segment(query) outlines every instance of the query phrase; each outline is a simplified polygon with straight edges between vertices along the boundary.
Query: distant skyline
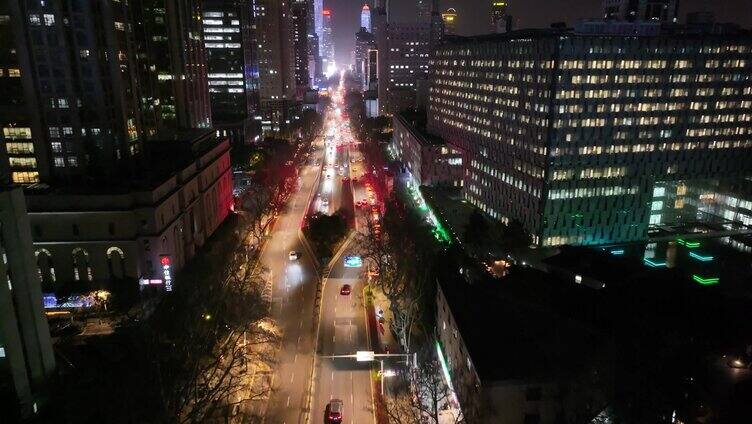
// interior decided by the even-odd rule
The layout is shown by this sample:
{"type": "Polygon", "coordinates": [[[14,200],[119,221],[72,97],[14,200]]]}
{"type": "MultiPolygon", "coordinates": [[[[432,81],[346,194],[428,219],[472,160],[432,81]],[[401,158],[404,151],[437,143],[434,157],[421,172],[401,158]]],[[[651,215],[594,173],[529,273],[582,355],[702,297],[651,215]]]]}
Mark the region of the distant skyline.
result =
{"type": "MultiPolygon", "coordinates": [[[[569,25],[574,25],[578,20],[590,18],[599,19],[601,0],[572,0],[565,2],[553,0],[509,0],[509,13],[513,16],[515,29],[526,28],[546,28],[553,22],[565,22],[569,25]]],[[[333,19],[333,28],[336,50],[335,55],[338,64],[350,65],[355,42],[355,33],[359,30],[361,8],[365,2],[372,6],[374,1],[350,0],[324,0],[324,7],[332,9],[333,19]]],[[[714,13],[718,22],[734,22],[745,28],[752,28],[752,0],[723,0],[712,2],[705,0],[680,0],[680,15],[682,22],[688,12],[707,10],[714,13]]],[[[459,35],[473,35],[488,32],[488,25],[484,26],[489,20],[490,0],[440,0],[440,6],[442,10],[453,6],[458,12],[458,23],[457,27],[459,35]]],[[[416,0],[392,0],[394,21],[414,21],[417,17],[416,0]]]]}

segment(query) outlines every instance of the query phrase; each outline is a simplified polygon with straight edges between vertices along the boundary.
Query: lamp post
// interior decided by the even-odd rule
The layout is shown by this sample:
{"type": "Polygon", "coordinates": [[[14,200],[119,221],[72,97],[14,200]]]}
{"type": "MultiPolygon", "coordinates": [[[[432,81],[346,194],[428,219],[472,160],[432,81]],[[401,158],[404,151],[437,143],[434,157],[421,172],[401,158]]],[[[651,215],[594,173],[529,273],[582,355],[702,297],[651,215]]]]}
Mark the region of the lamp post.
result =
{"type": "MultiPolygon", "coordinates": [[[[393,371],[390,375],[385,375],[384,366],[384,362],[382,358],[397,357],[405,358],[409,368],[411,354],[398,354],[394,353],[384,354],[377,354],[372,351],[358,351],[354,354],[346,355],[334,355],[320,356],[323,358],[333,359],[344,358],[354,358],[358,362],[373,362],[378,360],[380,364],[381,394],[384,395],[384,378],[388,376],[394,376],[393,371]]],[[[417,362],[417,355],[414,360],[417,362]]]]}

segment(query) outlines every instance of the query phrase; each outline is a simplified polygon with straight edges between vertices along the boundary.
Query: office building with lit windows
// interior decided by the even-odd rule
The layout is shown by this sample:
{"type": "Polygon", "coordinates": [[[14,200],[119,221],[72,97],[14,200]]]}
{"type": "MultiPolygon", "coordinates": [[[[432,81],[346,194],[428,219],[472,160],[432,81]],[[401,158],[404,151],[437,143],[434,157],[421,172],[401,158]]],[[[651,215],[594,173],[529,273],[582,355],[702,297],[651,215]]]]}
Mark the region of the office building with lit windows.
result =
{"type": "Polygon", "coordinates": [[[259,112],[258,87],[258,67],[256,56],[255,30],[253,26],[253,9],[247,6],[247,2],[235,0],[203,0],[203,31],[212,119],[215,128],[230,138],[233,143],[244,143],[253,138],[258,132],[253,118],[259,112]]]}
{"type": "Polygon", "coordinates": [[[321,54],[325,74],[331,71],[330,67],[334,66],[335,60],[335,55],[334,38],[332,28],[332,12],[329,8],[322,11],[322,37],[320,38],[321,46],[321,54]]]}
{"type": "Polygon", "coordinates": [[[4,158],[2,167],[9,168],[13,182],[25,184],[52,179],[66,179],[106,175],[142,150],[142,141],[140,100],[138,96],[136,49],[131,36],[132,27],[129,22],[129,8],[125,3],[109,2],[95,8],[88,3],[65,3],[14,0],[0,5],[0,47],[2,51],[0,85],[3,89],[0,101],[4,158]]]}
{"type": "Polygon", "coordinates": [[[309,2],[297,0],[291,4],[291,29],[294,54],[294,69],[296,89],[296,98],[302,99],[305,92],[310,85],[309,70],[308,26],[308,10],[309,2]]]}
{"type": "MultiPolygon", "coordinates": [[[[126,21],[120,25],[116,21],[115,28],[122,28],[120,35],[125,42],[133,37],[135,44],[135,57],[137,62],[139,90],[128,95],[140,96],[140,107],[143,115],[142,124],[145,139],[150,139],[162,130],[208,128],[212,127],[211,105],[207,81],[206,53],[203,39],[202,10],[202,0],[134,0],[125,3],[125,9],[131,16],[123,16],[126,21]]],[[[127,58],[118,51],[121,61],[127,58]]]]}
{"type": "Polygon", "coordinates": [[[255,21],[258,47],[260,115],[263,131],[281,132],[292,121],[296,112],[295,103],[295,59],[294,44],[290,42],[292,38],[290,6],[289,2],[285,0],[256,0],[255,21]]]}
{"type": "Polygon", "coordinates": [[[368,83],[368,52],[376,47],[374,36],[363,27],[356,34],[356,38],[354,54],[354,63],[353,74],[356,79],[364,89],[367,89],[368,83]]]}
{"type": "Polygon", "coordinates": [[[569,32],[531,30],[459,40],[441,45],[432,59],[428,129],[466,152],[464,197],[496,220],[519,220],[538,245],[593,244],[646,240],[656,183],[708,179],[736,179],[752,174],[752,37],[748,35],[696,35],[663,33],[653,36],[592,35],[569,32]]]}
{"type": "Polygon", "coordinates": [[[418,80],[426,79],[428,75],[428,62],[430,50],[431,24],[427,22],[417,23],[388,23],[386,27],[386,38],[383,43],[378,44],[379,56],[383,69],[380,73],[379,84],[379,101],[382,114],[394,114],[406,108],[416,107],[417,91],[418,80]]]}
{"type": "Polygon", "coordinates": [[[26,33],[21,29],[25,26],[15,2],[3,2],[0,6],[0,94],[0,154],[0,173],[3,177],[2,184],[34,184],[45,178],[48,171],[47,144],[40,117],[36,112],[39,100],[34,92],[29,49],[23,48],[28,42],[26,33]]]}

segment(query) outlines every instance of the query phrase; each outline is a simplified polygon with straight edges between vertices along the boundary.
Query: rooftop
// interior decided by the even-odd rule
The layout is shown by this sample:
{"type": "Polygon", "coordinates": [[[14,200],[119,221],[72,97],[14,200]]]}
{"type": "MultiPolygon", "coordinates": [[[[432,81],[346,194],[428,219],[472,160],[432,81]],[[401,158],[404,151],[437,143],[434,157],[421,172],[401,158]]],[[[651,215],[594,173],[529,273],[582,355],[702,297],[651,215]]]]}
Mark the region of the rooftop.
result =
{"type": "Polygon", "coordinates": [[[570,290],[563,290],[561,284],[550,284],[551,278],[543,273],[529,269],[517,268],[511,273],[497,282],[470,285],[460,281],[443,281],[442,289],[479,376],[484,384],[510,380],[552,380],[575,375],[598,356],[604,349],[605,337],[587,322],[561,315],[556,311],[563,305],[585,304],[591,301],[592,293],[581,292],[575,287],[570,290]],[[540,298],[533,300],[521,294],[534,290],[540,298]],[[553,308],[548,308],[544,305],[549,303],[553,308]]]}
{"type": "Polygon", "coordinates": [[[41,194],[74,195],[115,195],[154,189],[218,145],[213,128],[160,132],[144,143],[144,152],[140,156],[134,157],[132,161],[124,164],[118,169],[108,170],[107,175],[96,177],[89,176],[72,181],[65,181],[35,184],[24,188],[25,192],[30,195],[41,194]]]}
{"type": "Polygon", "coordinates": [[[441,145],[445,144],[443,138],[429,133],[426,129],[426,118],[425,111],[408,110],[404,110],[396,115],[396,118],[400,120],[408,130],[423,146],[437,145],[441,145]]]}

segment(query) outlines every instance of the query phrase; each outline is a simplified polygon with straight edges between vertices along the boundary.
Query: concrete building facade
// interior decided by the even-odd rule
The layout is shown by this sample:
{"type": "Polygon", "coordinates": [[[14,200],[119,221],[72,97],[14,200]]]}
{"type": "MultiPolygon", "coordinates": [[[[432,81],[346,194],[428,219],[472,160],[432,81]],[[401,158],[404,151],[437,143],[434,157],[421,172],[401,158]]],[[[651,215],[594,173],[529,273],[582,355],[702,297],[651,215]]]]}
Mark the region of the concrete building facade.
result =
{"type": "Polygon", "coordinates": [[[403,114],[395,114],[392,119],[393,135],[390,147],[397,159],[402,165],[403,172],[409,173],[412,180],[419,185],[439,185],[461,187],[464,181],[463,154],[456,147],[448,145],[438,136],[431,135],[420,129],[403,114]]]}
{"type": "Polygon", "coordinates": [[[119,192],[95,193],[55,192],[27,193],[28,211],[34,246],[35,259],[45,291],[51,291],[69,283],[78,283],[89,289],[106,288],[113,284],[134,284],[137,279],[143,284],[158,285],[168,292],[175,283],[174,276],[197,251],[230,213],[233,204],[232,193],[232,178],[229,153],[229,141],[214,142],[213,131],[203,136],[207,146],[192,159],[186,161],[168,176],[139,187],[127,187],[119,192]]]}
{"type": "Polygon", "coordinates": [[[32,242],[23,194],[20,188],[0,190],[0,252],[2,259],[0,266],[4,281],[0,286],[0,393],[3,422],[14,422],[22,417],[32,417],[42,406],[41,392],[45,382],[55,371],[55,360],[47,322],[42,305],[42,293],[33,254],[32,242]]]}
{"type": "Polygon", "coordinates": [[[496,36],[478,37],[439,46],[432,61],[428,129],[466,152],[465,198],[492,217],[503,221],[518,220],[532,235],[532,242],[542,245],[593,244],[646,240],[654,185],[659,181],[743,177],[752,172],[752,84],[748,77],[752,69],[752,37],[741,35],[712,36],[708,35],[661,34],[656,36],[587,35],[568,32],[532,31],[496,36]]]}

